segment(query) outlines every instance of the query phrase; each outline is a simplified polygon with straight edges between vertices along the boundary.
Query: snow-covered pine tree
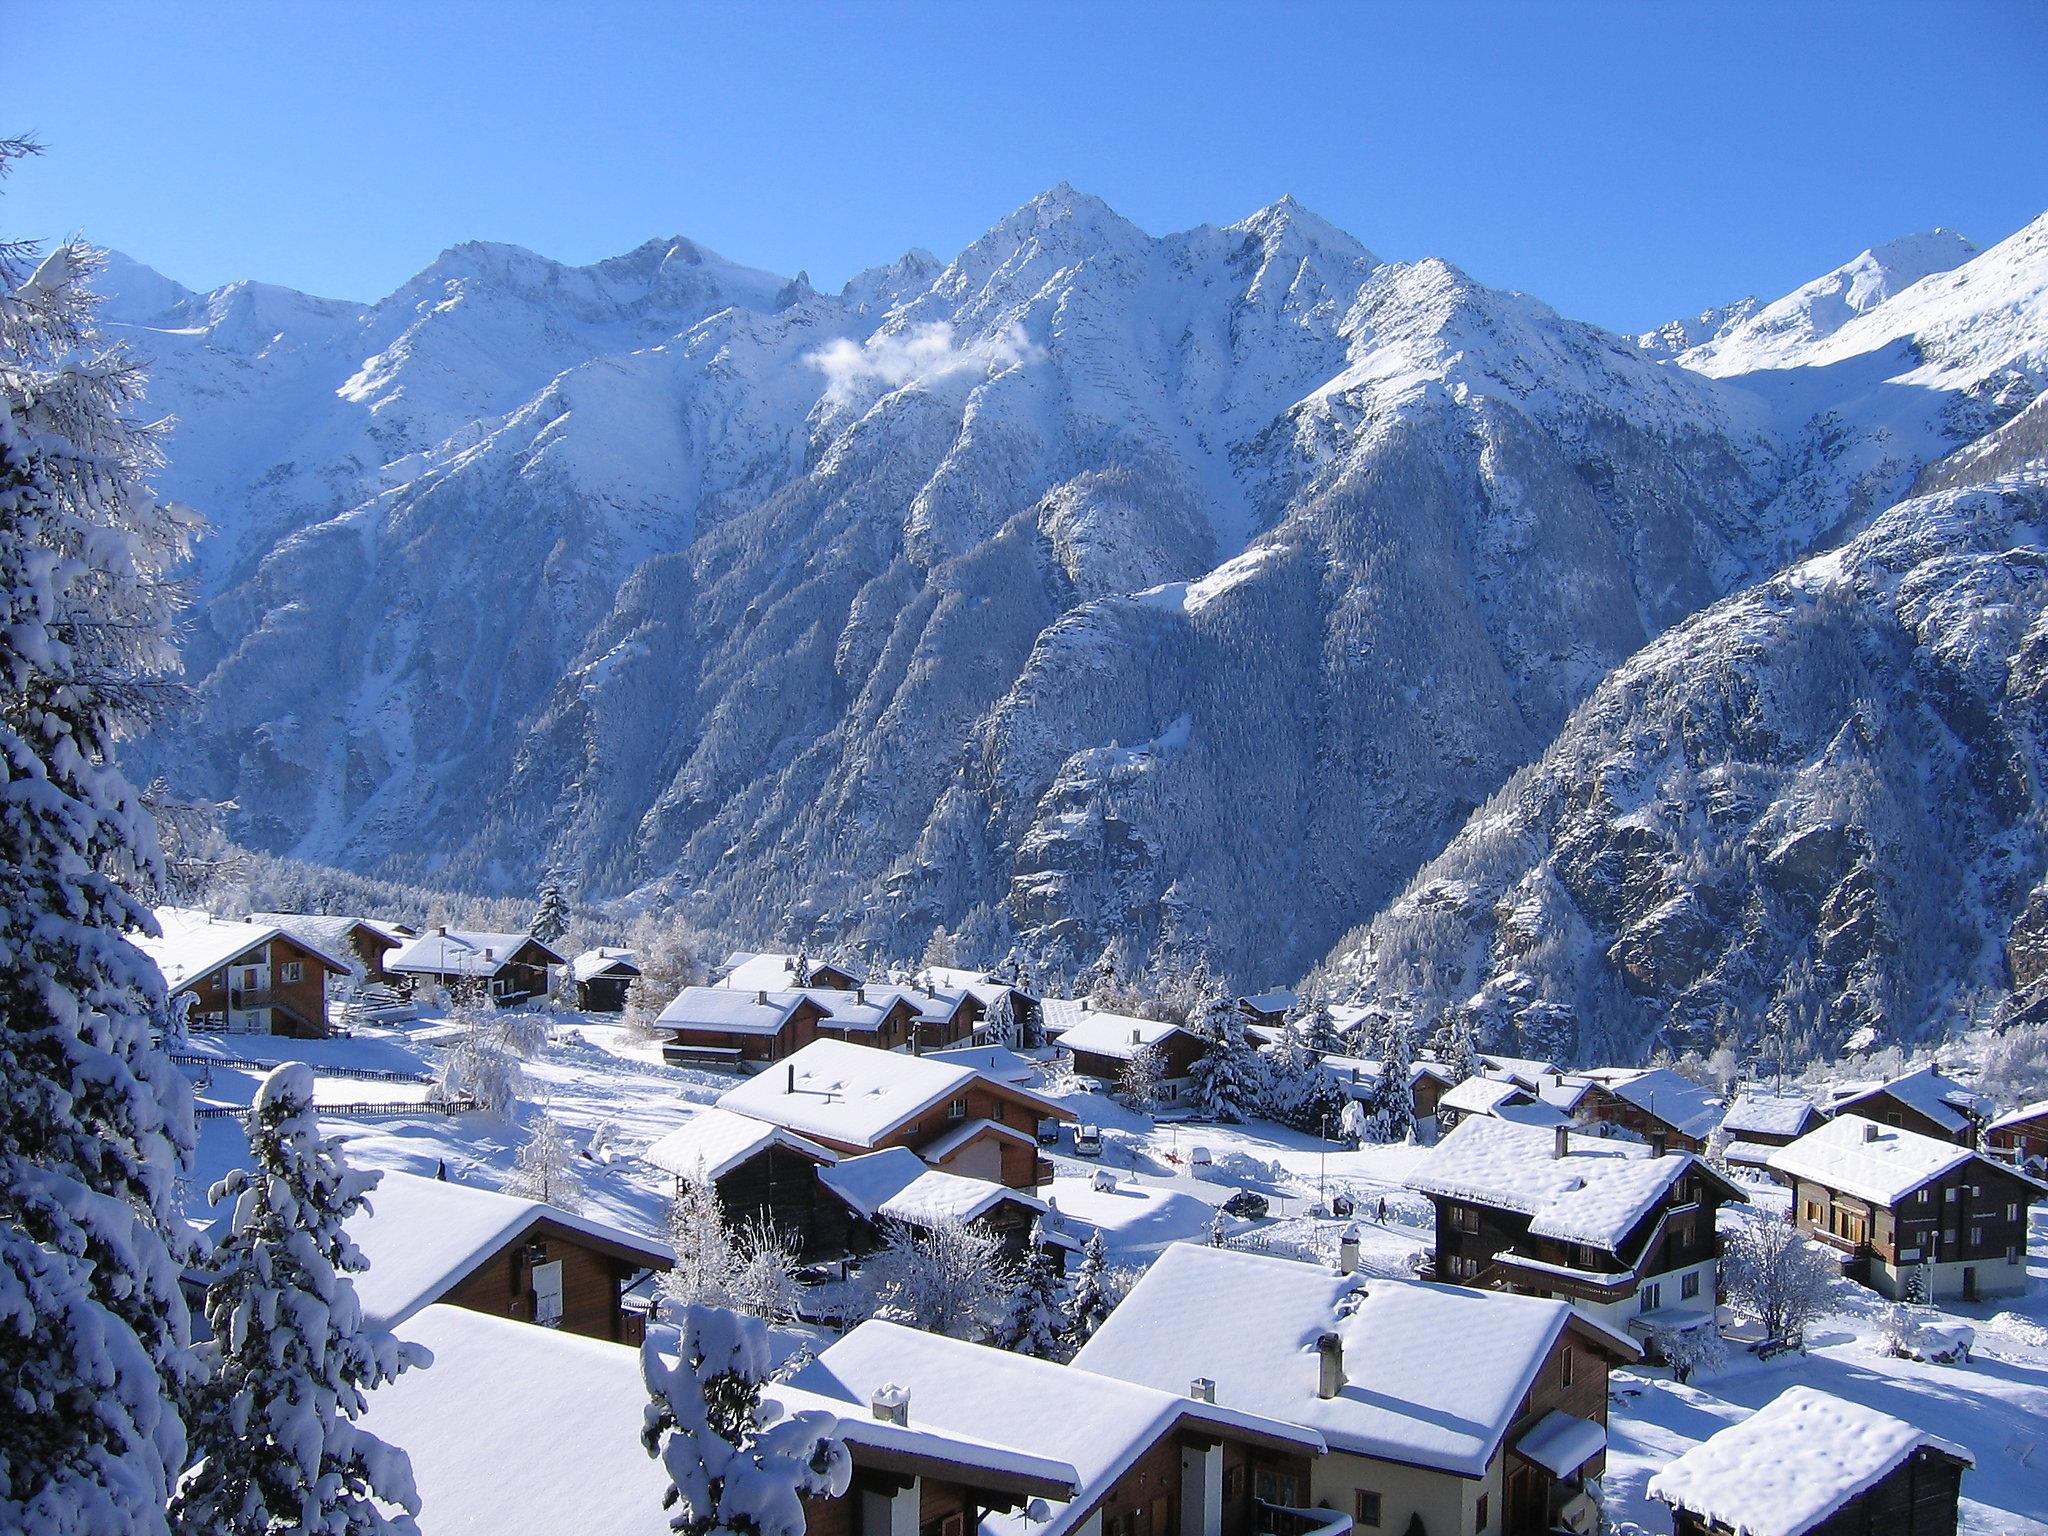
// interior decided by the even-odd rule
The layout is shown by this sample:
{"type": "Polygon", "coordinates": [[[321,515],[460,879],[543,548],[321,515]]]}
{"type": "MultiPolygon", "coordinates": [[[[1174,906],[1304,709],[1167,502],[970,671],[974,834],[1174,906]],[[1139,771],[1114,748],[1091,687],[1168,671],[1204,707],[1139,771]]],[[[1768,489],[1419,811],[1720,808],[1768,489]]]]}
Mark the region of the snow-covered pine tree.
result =
{"type": "Polygon", "coordinates": [[[551,874],[543,883],[538,894],[537,907],[529,926],[529,935],[543,944],[553,946],[568,932],[571,920],[570,909],[557,879],[551,874]]]}
{"type": "MultiPolygon", "coordinates": [[[[138,893],[161,879],[155,834],[135,792],[112,762],[114,743],[146,717],[149,699],[174,667],[172,571],[187,545],[192,522],[151,496],[146,479],[159,460],[158,429],[130,418],[144,381],[137,367],[95,337],[89,281],[98,253],[67,243],[27,273],[32,246],[0,241],[0,1217],[0,1376],[6,1395],[0,1446],[0,1530],[158,1533],[187,1442],[178,1402],[193,1370],[178,1261],[188,1240],[174,1191],[192,1159],[190,1090],[149,1038],[165,1007],[161,977],[123,935],[154,924],[138,893]]],[[[0,172],[34,146],[0,142],[0,172]]]]}
{"type": "Polygon", "coordinates": [[[1299,1024],[1302,1034],[1310,1048],[1320,1054],[1339,1052],[1343,1049],[1344,1041],[1336,1026],[1334,1018],[1327,1004],[1319,998],[1308,1005],[1301,1013],[1299,1024]]]}
{"type": "Polygon", "coordinates": [[[786,1416],[761,1401],[761,1387],[772,1375],[768,1330],[760,1319],[708,1306],[683,1307],[677,1326],[650,1326],[641,1351],[643,1378],[650,1397],[642,1432],[643,1447],[662,1463],[670,1484],[663,1501],[671,1530],[683,1536],[804,1536],[803,1496],[839,1498],[850,1484],[851,1462],[832,1415],[809,1410],[786,1416]]]}
{"type": "Polygon", "coordinates": [[[1068,1322],[1065,1342],[1070,1353],[1078,1351],[1099,1328],[1116,1303],[1109,1273],[1106,1246],[1099,1229],[1088,1239],[1071,1285],[1067,1305],[1068,1322]]]}
{"type": "Polygon", "coordinates": [[[989,1044],[1015,1049],[1023,1045],[1021,1018],[1012,993],[1007,987],[998,992],[989,1006],[981,1029],[989,1044]]]}
{"type": "Polygon", "coordinates": [[[697,1176],[682,1181],[670,1205],[668,1225],[670,1244],[677,1262],[659,1278],[658,1289],[665,1303],[678,1307],[706,1305],[728,1307],[735,1305],[742,1260],[729,1232],[713,1185],[700,1169],[697,1176]]]}
{"type": "Polygon", "coordinates": [[[991,1342],[1000,1347],[1041,1358],[1059,1358],[1070,1321],[1062,1296],[1063,1285],[1060,1265],[1045,1243],[1041,1224],[1034,1223],[1030,1236],[1030,1250],[991,1342]]]}
{"type": "Polygon", "coordinates": [[[1452,1086],[1479,1075],[1482,1066],[1476,1034],[1469,1018],[1461,1012],[1446,1016],[1432,1038],[1434,1057],[1451,1081],[1452,1086]]]}
{"type": "Polygon", "coordinates": [[[407,1455],[357,1427],[368,1391],[432,1359],[425,1349],[364,1326],[351,1275],[369,1267],[342,1224],[365,1205],[381,1174],[349,1168],[336,1141],[319,1135],[311,1067],[292,1062],[274,1069],[259,1086],[246,1122],[253,1167],[231,1173],[211,1190],[212,1203],[233,1201],[229,1230],[213,1261],[205,1306],[213,1337],[202,1350],[209,1370],[192,1424],[195,1461],[171,1503],[172,1526],[193,1536],[276,1536],[289,1531],[341,1536],[410,1530],[384,1512],[387,1504],[417,1515],[419,1503],[407,1455]]]}
{"type": "Polygon", "coordinates": [[[1394,1019],[1388,1025],[1381,1063],[1382,1069],[1373,1107],[1386,1131],[1385,1141],[1407,1141],[1414,1133],[1412,1074],[1415,1054],[1412,1035],[1404,1021],[1394,1019]]]}
{"type": "Polygon", "coordinates": [[[528,1137],[516,1157],[514,1167],[503,1183],[504,1193],[539,1202],[573,1213],[582,1209],[582,1188],[574,1157],[555,1119],[544,1109],[535,1114],[528,1130],[528,1137]]]}
{"type": "Polygon", "coordinates": [[[1193,1112],[1199,1117],[1226,1123],[1240,1123],[1260,1112],[1266,1097],[1265,1072],[1245,1036],[1241,1016],[1227,1000],[1213,999],[1191,1021],[1191,1027],[1205,1042],[1204,1054],[1190,1068],[1193,1112]]]}

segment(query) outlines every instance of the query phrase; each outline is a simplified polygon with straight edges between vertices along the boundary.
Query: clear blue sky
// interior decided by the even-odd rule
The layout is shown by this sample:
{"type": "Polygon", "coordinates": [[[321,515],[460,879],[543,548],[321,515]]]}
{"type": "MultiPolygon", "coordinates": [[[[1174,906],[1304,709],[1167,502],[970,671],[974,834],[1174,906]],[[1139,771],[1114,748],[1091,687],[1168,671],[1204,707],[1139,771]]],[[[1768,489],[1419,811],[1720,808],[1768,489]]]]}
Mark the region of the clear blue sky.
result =
{"type": "Polygon", "coordinates": [[[586,262],[670,233],[826,287],[917,244],[948,256],[1021,201],[1065,178],[1154,232],[1234,219],[1288,191],[1389,258],[1443,255],[1487,282],[1531,290],[1566,311],[1628,330],[1754,291],[1773,296],[1886,237],[1943,223],[1989,244],[2048,208],[2048,4],[1725,4],[1249,5],[1098,3],[707,7],[604,0],[249,5],[0,0],[0,131],[33,130],[49,150],[0,195],[0,231],[45,237],[78,229],[197,287],[250,276],[353,299],[382,295],[456,241],[487,237],[586,262]]]}

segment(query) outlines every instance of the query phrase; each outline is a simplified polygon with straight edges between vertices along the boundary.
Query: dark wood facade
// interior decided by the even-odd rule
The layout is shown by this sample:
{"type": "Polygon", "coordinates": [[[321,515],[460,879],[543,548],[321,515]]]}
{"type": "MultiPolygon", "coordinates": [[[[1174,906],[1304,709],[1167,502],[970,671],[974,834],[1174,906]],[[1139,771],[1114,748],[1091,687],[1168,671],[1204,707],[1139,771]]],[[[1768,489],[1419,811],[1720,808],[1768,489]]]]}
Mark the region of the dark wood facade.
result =
{"type": "MultiPolygon", "coordinates": [[[[1169,1081],[1186,1078],[1204,1051],[1203,1042],[1185,1031],[1175,1030],[1167,1035],[1156,1045],[1162,1059],[1161,1077],[1169,1081]]],[[[1074,1073],[1111,1083],[1118,1081],[1128,1064],[1126,1058],[1075,1049],[1072,1053],[1074,1073]]]]}
{"type": "Polygon", "coordinates": [[[650,1269],[667,1267],[667,1260],[582,1232],[541,1216],[478,1264],[437,1299],[483,1313],[532,1322],[536,1315],[535,1270],[542,1265],[561,1263],[562,1310],[558,1328],[592,1338],[638,1344],[641,1319],[621,1306],[622,1295],[631,1282],[650,1269]]]}
{"type": "Polygon", "coordinates": [[[1833,1112],[1837,1116],[1857,1116],[1963,1147],[1975,1147],[1977,1143],[1978,1125],[1960,1110],[1956,1111],[1965,1121],[1964,1127],[1959,1130],[1940,1122],[1887,1089],[1880,1089],[1851,1103],[1837,1106],[1833,1112]]]}
{"type": "Polygon", "coordinates": [[[833,1259],[849,1251],[855,1219],[842,1200],[819,1182],[817,1160],[776,1142],[713,1181],[714,1192],[729,1221],[742,1223],[758,1214],[797,1242],[803,1260],[833,1259]]]}
{"type": "Polygon", "coordinates": [[[1540,1536],[1553,1530],[1562,1507],[1584,1490],[1585,1481],[1599,1477],[1606,1467],[1604,1450],[1568,1477],[1561,1478],[1515,1451],[1516,1444],[1551,1412],[1558,1411],[1607,1427],[1609,1374],[1614,1366],[1634,1363],[1607,1337],[1574,1320],[1567,1325],[1548,1353],[1504,1438],[1502,1530],[1505,1536],[1540,1536]]]}
{"type": "Polygon", "coordinates": [[[577,982],[577,1006],[582,1012],[616,1014],[625,1012],[629,990],[633,982],[642,973],[629,962],[620,960],[597,974],[577,982]]]}
{"type": "Polygon", "coordinates": [[[187,1018],[187,1027],[196,1030],[271,1033],[298,1038],[319,1038],[331,1033],[325,995],[330,963],[287,934],[279,933],[237,954],[229,963],[177,988],[175,996],[190,995],[194,1000],[187,1018]]]}
{"type": "MultiPolygon", "coordinates": [[[[1805,1536],[1955,1536],[1961,1480],[1966,1465],[1934,1447],[1921,1447],[1873,1486],[1852,1496],[1822,1521],[1806,1528],[1805,1536]]],[[[1674,1536],[1736,1536],[1733,1526],[1681,1509],[1672,1510],[1674,1536]]]]}
{"type": "Polygon", "coordinates": [[[1606,1083],[1594,1083],[1582,1094],[1572,1116],[1582,1123],[1611,1125],[1632,1133],[1656,1150],[1702,1154],[1706,1149],[1705,1138],[1686,1134],[1668,1121],[1622,1096],[1606,1083]]]}
{"type": "Polygon", "coordinates": [[[2038,1167],[2048,1162],[2048,1106],[2044,1106],[2035,1113],[2011,1120],[1986,1131],[1983,1144],[1986,1152],[2003,1160],[2030,1167],[2038,1167]]]}
{"type": "Polygon", "coordinates": [[[808,996],[798,1000],[780,1029],[772,1033],[725,1030],[685,1023],[665,1025],[671,1036],[664,1048],[664,1056],[675,1063],[722,1062],[730,1065],[753,1066],[782,1059],[820,1037],[819,1021],[826,1016],[825,1006],[808,996]]]}
{"type": "MultiPolygon", "coordinates": [[[[1987,1158],[1977,1156],[1911,1189],[1890,1205],[1862,1198],[1805,1176],[1792,1179],[1793,1214],[1798,1230],[1843,1254],[1854,1278],[1873,1281],[1868,1265],[1873,1260],[1895,1269],[1922,1264],[1941,1266],[2025,1262],[2029,1204],[2041,1196],[2037,1185],[1987,1158]]],[[[1937,1271],[1935,1295],[1960,1294],[1970,1300],[1976,1288],[1972,1274],[1961,1275],[1953,1287],[1941,1282],[1937,1271]]]]}

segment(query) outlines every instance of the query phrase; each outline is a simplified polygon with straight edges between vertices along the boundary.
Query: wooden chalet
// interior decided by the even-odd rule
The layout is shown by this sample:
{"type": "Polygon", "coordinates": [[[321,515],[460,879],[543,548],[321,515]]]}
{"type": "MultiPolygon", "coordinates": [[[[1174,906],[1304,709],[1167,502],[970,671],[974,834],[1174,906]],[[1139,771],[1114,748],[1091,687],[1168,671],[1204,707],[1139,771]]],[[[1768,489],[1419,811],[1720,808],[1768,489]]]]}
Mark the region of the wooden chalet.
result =
{"type": "MultiPolygon", "coordinates": [[[[870,1404],[902,1417],[903,1426],[984,1444],[1020,1446],[1074,1468],[1076,1490],[1064,1500],[1047,1499],[1027,1527],[1037,1536],[1289,1536],[1323,1529],[1335,1536],[1342,1522],[1294,1514],[1282,1506],[1305,1502],[1313,1468],[1325,1446],[1317,1431],[1201,1397],[1186,1380],[1166,1389],[880,1321],[867,1321],[824,1350],[787,1383],[806,1406],[833,1406],[850,1423],[870,1404]]],[[[883,1536],[872,1524],[826,1526],[825,1536],[883,1536]]],[[[974,1536],[964,1519],[960,1536],[974,1536]]]]}
{"type": "Polygon", "coordinates": [[[1483,1116],[1462,1122],[1423,1159],[1406,1182],[1436,1205],[1437,1237],[1431,1276],[1452,1283],[1564,1299],[1611,1328],[1649,1339],[1657,1333],[1697,1326],[1712,1318],[1721,1245],[1715,1215],[1721,1204],[1745,1199],[1740,1190],[1691,1153],[1652,1154],[1639,1144],[1561,1127],[1539,1127],[1483,1116]]]}
{"type": "Polygon", "coordinates": [[[997,1238],[1010,1258],[1027,1251],[1033,1224],[1049,1210],[1044,1200],[1008,1186],[933,1168],[906,1147],[892,1147],[818,1167],[813,1177],[845,1205],[855,1218],[848,1246],[859,1252],[881,1247],[890,1223],[924,1231],[949,1221],[978,1228],[997,1238]]]}
{"type": "Polygon", "coordinates": [[[1178,1102],[1188,1087],[1190,1072],[1205,1050],[1204,1042],[1189,1030],[1171,1023],[1087,1009],[1059,1036],[1058,1045],[1071,1055],[1074,1073],[1115,1086],[1141,1051],[1156,1052],[1160,1065],[1159,1100],[1169,1104],[1178,1102]]]}
{"type": "Polygon", "coordinates": [[[1797,1532],[1801,1536],[1955,1536],[1962,1476],[1974,1463],[1968,1450],[1888,1414],[1804,1385],[1789,1389],[1755,1413],[1700,1442],[1650,1479],[1647,1492],[1670,1507],[1674,1536],[1744,1536],[1757,1532],[1797,1532]]]}
{"type": "Polygon", "coordinates": [[[327,977],[349,975],[348,963],[275,925],[250,919],[223,919],[193,909],[160,908],[155,911],[159,934],[135,937],[136,946],[158,966],[174,1006],[185,1006],[185,1025],[191,1031],[321,1038],[331,1033],[327,1002],[327,977]]]}
{"type": "Polygon", "coordinates": [[[550,967],[567,964],[566,959],[530,934],[458,930],[439,925],[413,939],[389,957],[386,970],[415,989],[422,984],[453,989],[478,987],[497,1005],[510,1006],[548,993],[550,967]]]}
{"type": "Polygon", "coordinates": [[[1854,1115],[1964,1147],[1975,1147],[1984,1116],[1984,1102],[1981,1097],[1929,1065],[1885,1083],[1851,1091],[1835,1099],[1829,1107],[1828,1116],[1854,1115]]]}
{"type": "MultiPolygon", "coordinates": [[[[670,1485],[666,1468],[642,1449],[640,1430],[647,1400],[637,1348],[522,1325],[451,1306],[433,1305],[413,1316],[402,1333],[433,1351],[433,1367],[409,1371],[369,1395],[366,1430],[407,1450],[429,1528],[521,1536],[667,1529],[661,1503],[670,1485]]],[[[1037,1499],[1063,1505],[1077,1496],[1082,1479],[1071,1463],[1001,1442],[949,1433],[881,1390],[862,1401],[771,1382],[763,1398],[787,1413],[821,1410],[832,1414],[851,1466],[850,1485],[841,1497],[805,1497],[805,1528],[815,1536],[975,1536],[985,1515],[1021,1510],[1037,1499]]]]}
{"type": "Polygon", "coordinates": [[[880,1051],[838,1040],[820,1039],[720,1096],[717,1107],[789,1130],[844,1157],[896,1146],[908,1147],[934,1168],[1029,1191],[1051,1181],[1052,1167],[1038,1155],[1037,1130],[1041,1120],[1073,1121],[1072,1110],[1019,1087],[990,1080],[971,1068],[907,1054],[880,1051]]]}
{"type": "Polygon", "coordinates": [[[644,1278],[673,1266],[669,1248],[616,1227],[537,1202],[439,1179],[386,1171],[368,1209],[349,1219],[345,1230],[371,1263],[354,1280],[366,1324],[391,1329],[436,1302],[599,1339],[638,1343],[643,1316],[624,1302],[644,1278]]]}
{"type": "Polygon", "coordinates": [[[643,1160],[674,1178],[678,1194],[686,1184],[708,1179],[728,1220],[736,1225],[758,1216],[796,1242],[805,1261],[842,1256],[851,1249],[854,1219],[845,1201],[819,1182],[819,1173],[839,1160],[836,1152],[782,1127],[712,1106],[691,1116],[682,1126],[657,1140],[642,1154],[643,1160]]]}
{"type": "Polygon", "coordinates": [[[2012,1167],[1950,1141],[1847,1113],[1770,1155],[1768,1166],[1793,1188],[1793,1215],[1799,1230],[1837,1251],[1847,1275],[1892,1298],[1903,1298],[1916,1271],[1928,1300],[1979,1298],[2023,1293],[2027,1287],[2026,1250],[2029,1206],[2048,1193],[2048,1185],[2012,1167]]]}
{"type": "Polygon", "coordinates": [[[1284,989],[1273,989],[1262,993],[1238,997],[1236,1006],[1248,1023],[1269,1027],[1283,1027],[1299,1000],[1294,992],[1284,989]]]}
{"type": "Polygon", "coordinates": [[[816,988],[848,991],[864,986],[868,979],[862,971],[850,965],[811,957],[807,953],[755,952],[736,951],[729,954],[712,973],[712,984],[740,991],[777,990],[816,988]]]}
{"type": "Polygon", "coordinates": [[[1503,1119],[1526,1125],[1550,1128],[1567,1125],[1570,1117],[1539,1097],[1535,1090],[1515,1080],[1478,1075],[1444,1089],[1437,1097],[1435,1108],[1440,1130],[1454,1130],[1463,1120],[1475,1116],[1503,1119]]]}
{"type": "Polygon", "coordinates": [[[362,916],[272,912],[252,914],[251,920],[277,926],[309,946],[352,965],[363,983],[390,986],[398,979],[385,967],[389,956],[415,936],[404,926],[362,916]]]}
{"type": "Polygon", "coordinates": [[[1667,1068],[1642,1069],[1594,1069],[1560,1076],[1560,1086],[1569,1083],[1581,1090],[1571,1117],[1585,1124],[1613,1126],[1640,1138],[1654,1150],[1703,1153],[1721,1118],[1719,1107],[1703,1088],[1667,1068]]]}
{"type": "Polygon", "coordinates": [[[570,979],[575,989],[577,1008],[582,1012],[616,1014],[625,1012],[630,986],[642,973],[632,950],[599,947],[579,954],[569,962],[570,979]]]}
{"type": "Polygon", "coordinates": [[[1721,1128],[1724,1138],[1720,1155],[1730,1167],[1769,1174],[1768,1161],[1770,1153],[1799,1139],[1825,1123],[1825,1118],[1813,1100],[1798,1095],[1769,1093],[1752,1090],[1737,1095],[1724,1112],[1721,1128]]]}
{"type": "MultiPolygon", "coordinates": [[[[1437,1120],[1443,1095],[1454,1085],[1449,1073],[1432,1060],[1418,1059],[1410,1064],[1411,1116],[1419,1127],[1437,1120]]],[[[1321,1063],[1347,1097],[1364,1101],[1376,1092],[1383,1067],[1379,1059],[1327,1053],[1321,1063]]]]}
{"type": "Polygon", "coordinates": [[[721,986],[686,987],[659,1015],[655,1024],[670,1034],[663,1053],[671,1062],[756,1071],[792,1055],[820,1039],[841,1040],[891,1052],[912,1047],[921,1014],[918,1003],[897,989],[859,986],[851,990],[819,988],[747,991],[721,986]]]}
{"type": "Polygon", "coordinates": [[[1992,1121],[1986,1126],[1983,1136],[1983,1149],[1990,1155],[2034,1173],[2048,1171],[2048,1099],[2015,1110],[1992,1121]]]}
{"type": "Polygon", "coordinates": [[[1599,1513],[1593,1485],[1605,1467],[1609,1369],[1639,1359],[1637,1346],[1559,1301],[1343,1273],[1291,1260],[1190,1244],[1168,1247],[1075,1358],[1076,1367],[1165,1390],[1210,1394],[1218,1405],[1315,1430],[1327,1453],[1302,1465],[1253,1471],[1254,1501],[1344,1518],[1355,1531],[1481,1533],[1503,1536],[1598,1529],[1599,1513]]]}

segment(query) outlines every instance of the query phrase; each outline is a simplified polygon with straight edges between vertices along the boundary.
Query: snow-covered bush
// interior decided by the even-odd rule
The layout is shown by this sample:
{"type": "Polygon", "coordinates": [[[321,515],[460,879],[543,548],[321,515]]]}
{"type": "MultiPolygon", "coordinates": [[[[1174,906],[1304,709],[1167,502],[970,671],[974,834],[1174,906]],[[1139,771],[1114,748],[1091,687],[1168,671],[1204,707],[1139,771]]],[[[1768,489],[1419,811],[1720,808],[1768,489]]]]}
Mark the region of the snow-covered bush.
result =
{"type": "Polygon", "coordinates": [[[1996,1036],[1988,1047],[1976,1087],[2002,1106],[2015,1107],[2048,1098],[2048,1024],[2040,1023],[2017,1023],[1996,1036]]]}
{"type": "Polygon", "coordinates": [[[661,1462],[670,1482],[663,1501],[671,1530],[683,1536],[803,1536],[806,1526],[802,1503],[804,1496],[836,1498],[847,1492],[852,1466],[832,1415],[810,1410],[786,1416],[761,1401],[761,1386],[770,1379],[771,1355],[767,1328],[759,1319],[707,1306],[684,1307],[677,1327],[650,1326],[641,1353],[643,1379],[650,1397],[642,1431],[643,1447],[661,1462]]]}
{"type": "Polygon", "coordinates": [[[739,1264],[733,1283],[735,1308],[774,1323],[788,1322],[797,1315],[799,1296],[797,1277],[798,1249],[795,1239],[778,1228],[765,1216],[757,1212],[742,1225],[734,1242],[739,1264]]]}
{"type": "Polygon", "coordinates": [[[534,1116],[513,1168],[503,1184],[504,1193],[547,1204],[570,1213],[582,1208],[582,1189],[574,1158],[554,1118],[543,1109],[534,1116]]]}
{"type": "Polygon", "coordinates": [[[1157,1046],[1143,1046],[1133,1054],[1120,1071],[1114,1089],[1114,1095],[1119,1102],[1141,1113],[1149,1114],[1157,1109],[1159,1093],[1166,1069],[1166,1057],[1157,1046]]]}
{"type": "Polygon", "coordinates": [[[997,1239],[983,1230],[958,1220],[942,1219],[916,1228],[893,1220],[884,1224],[885,1248],[868,1262],[865,1272],[873,1315],[959,1339],[980,1335],[1007,1295],[1008,1278],[997,1239]]]}
{"type": "Polygon", "coordinates": [[[742,1259],[727,1230],[715,1191],[709,1180],[700,1176],[683,1182],[670,1205],[667,1236],[676,1261],[657,1283],[662,1300],[679,1308],[698,1305],[733,1306],[742,1259]]]}
{"type": "Polygon", "coordinates": [[[1661,1329],[1654,1332],[1650,1341],[1653,1353],[1663,1359],[1677,1382],[1686,1384],[1696,1376],[1711,1376],[1725,1368],[1727,1357],[1725,1344],[1717,1328],[1710,1319],[1690,1327],[1661,1329]]]}
{"type": "Polygon", "coordinates": [[[212,1202],[233,1201],[230,1229],[210,1267],[205,1311],[213,1336],[203,1351],[208,1370],[192,1421],[194,1460],[171,1505],[172,1524],[193,1536],[269,1536],[302,1530],[344,1536],[409,1529],[383,1511],[388,1504],[417,1515],[420,1506],[406,1455],[357,1427],[370,1390],[432,1359],[426,1350],[364,1326],[351,1275],[369,1267],[342,1224],[365,1206],[381,1175],[349,1168],[336,1140],[319,1136],[311,1067],[295,1062],[274,1069],[259,1086],[247,1119],[252,1168],[231,1173],[211,1190],[212,1202]]]}
{"type": "MultiPolygon", "coordinates": [[[[154,924],[140,893],[162,880],[156,836],[138,796],[113,762],[117,740],[138,727],[174,665],[175,571],[193,522],[152,497],[146,479],[159,462],[159,431],[130,417],[144,382],[138,368],[95,336],[90,282],[99,254],[70,242],[27,273],[28,248],[0,240],[0,1214],[0,1530],[157,1533],[187,1446],[178,1400],[190,1380],[189,1319],[177,1280],[187,1236],[174,1193],[193,1156],[190,1089],[149,1039],[165,1008],[160,975],[122,935],[154,924]]],[[[0,173],[34,146],[0,141],[0,173]]]]}
{"type": "Polygon", "coordinates": [[[1788,1224],[1773,1220],[1741,1220],[1727,1239],[1722,1262],[1723,1281],[1731,1302],[1761,1324],[1768,1340],[1798,1342],[1807,1323],[1824,1313],[1839,1268],[1831,1255],[1788,1224]]]}
{"type": "Polygon", "coordinates": [[[524,1090],[524,1079],[517,1056],[506,1044],[498,1022],[482,1011],[462,1009],[458,1004],[457,1015],[463,1025],[462,1032],[442,1050],[436,1075],[435,1096],[450,1102],[471,1102],[482,1112],[495,1117],[508,1116],[524,1090]]]}
{"type": "Polygon", "coordinates": [[[1002,1348],[1042,1358],[1059,1358],[1070,1321],[1062,1295],[1064,1288],[1060,1265],[1053,1252],[1044,1245],[1042,1227],[1034,1222],[1030,1240],[1030,1250],[990,1342],[1002,1348]]]}

